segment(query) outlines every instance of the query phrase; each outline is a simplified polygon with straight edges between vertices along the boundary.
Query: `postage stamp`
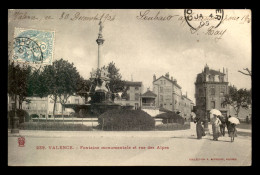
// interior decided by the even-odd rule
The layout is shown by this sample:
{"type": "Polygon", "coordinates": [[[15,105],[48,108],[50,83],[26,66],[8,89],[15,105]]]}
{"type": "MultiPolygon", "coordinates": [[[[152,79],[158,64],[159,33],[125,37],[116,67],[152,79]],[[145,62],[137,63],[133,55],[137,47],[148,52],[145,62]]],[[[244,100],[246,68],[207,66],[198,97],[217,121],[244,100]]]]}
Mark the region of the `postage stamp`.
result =
{"type": "Polygon", "coordinates": [[[13,53],[12,58],[14,61],[39,64],[51,64],[53,60],[54,40],[55,32],[53,31],[44,31],[32,29],[15,28],[14,33],[13,53]]]}

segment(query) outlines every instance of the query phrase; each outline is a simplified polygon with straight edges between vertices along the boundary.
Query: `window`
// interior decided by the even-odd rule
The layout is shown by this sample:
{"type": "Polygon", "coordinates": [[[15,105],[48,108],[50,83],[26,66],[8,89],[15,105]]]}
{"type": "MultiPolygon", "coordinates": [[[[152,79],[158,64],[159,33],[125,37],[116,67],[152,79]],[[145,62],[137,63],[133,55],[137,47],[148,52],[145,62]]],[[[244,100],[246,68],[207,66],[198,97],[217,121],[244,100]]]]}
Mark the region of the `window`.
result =
{"type": "Polygon", "coordinates": [[[139,107],[139,104],[137,103],[135,103],[135,109],[136,111],[139,107]]]}
{"type": "Polygon", "coordinates": [[[225,98],[221,98],[221,100],[220,104],[221,108],[225,108],[226,106],[226,105],[222,103],[225,101],[225,98]]]}
{"type": "Polygon", "coordinates": [[[135,93],[135,100],[139,100],[139,93],[135,93]]]}
{"type": "Polygon", "coordinates": [[[42,104],[41,107],[42,110],[45,110],[46,106],[45,104],[42,104]]]}
{"type": "Polygon", "coordinates": [[[59,111],[58,110],[59,105],[57,104],[55,108],[55,111],[59,111]]]}
{"type": "Polygon", "coordinates": [[[200,88],[199,91],[199,96],[204,96],[204,92],[202,88],[200,88]]]}
{"type": "Polygon", "coordinates": [[[139,87],[135,87],[135,90],[139,90],[139,87]]]}
{"type": "Polygon", "coordinates": [[[75,99],[75,103],[78,104],[79,104],[79,99],[75,99]]]}
{"type": "Polygon", "coordinates": [[[160,80],[161,84],[163,84],[163,80],[160,80]]]}
{"type": "Polygon", "coordinates": [[[160,87],[160,93],[163,93],[163,87],[160,87]]]}
{"type": "Polygon", "coordinates": [[[215,109],[215,101],[211,101],[211,109],[215,109]]]}
{"type": "Polygon", "coordinates": [[[166,80],[164,80],[164,84],[166,84],[166,80]]]}
{"type": "Polygon", "coordinates": [[[210,95],[215,95],[215,89],[216,88],[212,87],[210,89],[210,95]]]}
{"type": "Polygon", "coordinates": [[[220,95],[223,96],[224,96],[225,92],[225,86],[220,86],[220,95]]]}
{"type": "Polygon", "coordinates": [[[224,82],[224,77],[223,76],[219,76],[219,80],[220,82],[224,82]]]}
{"type": "Polygon", "coordinates": [[[163,101],[163,95],[160,95],[160,101],[163,101]]]}

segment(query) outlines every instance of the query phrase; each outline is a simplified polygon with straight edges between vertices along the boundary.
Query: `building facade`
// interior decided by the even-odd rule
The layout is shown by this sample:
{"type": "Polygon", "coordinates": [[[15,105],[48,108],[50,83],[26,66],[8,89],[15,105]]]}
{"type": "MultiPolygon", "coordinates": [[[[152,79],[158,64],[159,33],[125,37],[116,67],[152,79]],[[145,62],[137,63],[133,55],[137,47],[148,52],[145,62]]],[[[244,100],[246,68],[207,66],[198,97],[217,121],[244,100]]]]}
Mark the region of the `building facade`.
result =
{"type": "Polygon", "coordinates": [[[172,77],[170,79],[169,73],[166,73],[165,76],[162,76],[157,79],[156,80],[156,75],[153,76],[153,91],[156,95],[155,102],[156,107],[162,108],[175,112],[180,113],[180,115],[186,118],[187,116],[187,118],[191,115],[192,107],[192,102],[187,96],[183,95],[182,94],[181,86],[177,84],[177,80],[172,77]]]}
{"type": "MultiPolygon", "coordinates": [[[[54,102],[50,95],[47,97],[42,97],[44,98],[36,97],[27,97],[26,99],[30,101],[28,102],[24,101],[22,107],[22,109],[26,110],[29,114],[30,115],[35,114],[39,116],[41,118],[47,118],[45,117],[52,118],[53,116],[54,102]]],[[[79,96],[70,96],[67,101],[67,104],[84,104],[84,98],[83,98],[79,96]]],[[[62,107],[61,103],[57,100],[55,110],[55,117],[61,117],[62,115],[62,107]]],[[[66,109],[63,109],[63,115],[65,116],[69,116],[73,110],[68,108],[64,108],[66,109]]]]}
{"type": "Polygon", "coordinates": [[[228,112],[228,106],[223,105],[223,101],[225,100],[225,95],[229,93],[228,90],[228,71],[226,68],[226,73],[224,68],[223,67],[223,72],[210,69],[209,69],[208,65],[206,65],[201,73],[197,74],[197,76],[195,84],[195,94],[196,104],[197,110],[203,111],[202,114],[204,111],[204,116],[208,116],[208,120],[210,119],[209,112],[212,109],[216,109],[220,110],[223,115],[226,116],[228,112]]]}
{"type": "Polygon", "coordinates": [[[124,91],[125,95],[122,94],[122,95],[114,99],[114,102],[123,106],[133,106],[133,109],[139,109],[141,105],[141,96],[143,89],[143,87],[142,82],[126,81],[124,81],[126,91],[125,92],[124,91]]]}

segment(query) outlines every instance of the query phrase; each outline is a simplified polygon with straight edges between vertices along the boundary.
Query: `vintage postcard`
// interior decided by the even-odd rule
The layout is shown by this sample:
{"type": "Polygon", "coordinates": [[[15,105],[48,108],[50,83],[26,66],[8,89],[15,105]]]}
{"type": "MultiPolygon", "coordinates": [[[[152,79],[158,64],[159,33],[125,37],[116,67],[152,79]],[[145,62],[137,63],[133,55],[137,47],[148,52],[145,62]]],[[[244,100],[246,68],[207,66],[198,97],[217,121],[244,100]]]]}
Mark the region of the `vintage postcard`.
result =
{"type": "Polygon", "coordinates": [[[251,10],[244,9],[101,9],[8,9],[8,158],[8,166],[252,166],[252,115],[251,80],[252,40],[251,33],[252,19],[251,10]]]}

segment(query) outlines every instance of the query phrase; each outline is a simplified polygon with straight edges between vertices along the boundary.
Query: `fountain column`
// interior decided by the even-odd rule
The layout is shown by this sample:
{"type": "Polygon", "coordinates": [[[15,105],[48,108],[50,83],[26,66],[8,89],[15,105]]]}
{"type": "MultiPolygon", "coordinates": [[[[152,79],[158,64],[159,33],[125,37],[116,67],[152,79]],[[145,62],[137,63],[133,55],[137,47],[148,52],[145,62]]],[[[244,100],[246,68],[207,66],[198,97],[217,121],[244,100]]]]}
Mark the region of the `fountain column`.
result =
{"type": "Polygon", "coordinates": [[[104,27],[102,23],[102,21],[100,21],[99,24],[100,28],[99,29],[98,39],[96,41],[98,45],[98,62],[97,66],[99,70],[100,68],[100,64],[101,56],[101,52],[102,46],[105,40],[103,38],[102,34],[102,30],[104,27]]]}

